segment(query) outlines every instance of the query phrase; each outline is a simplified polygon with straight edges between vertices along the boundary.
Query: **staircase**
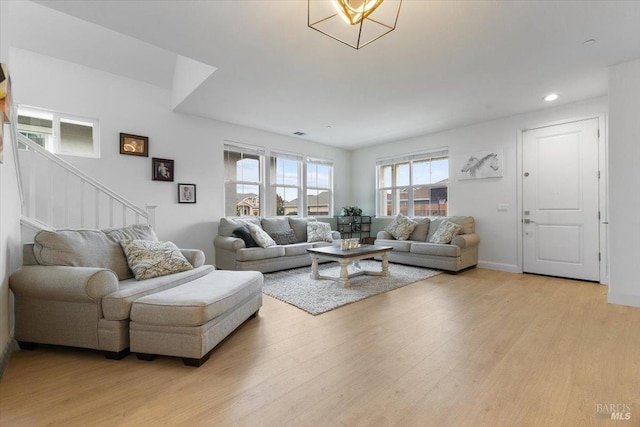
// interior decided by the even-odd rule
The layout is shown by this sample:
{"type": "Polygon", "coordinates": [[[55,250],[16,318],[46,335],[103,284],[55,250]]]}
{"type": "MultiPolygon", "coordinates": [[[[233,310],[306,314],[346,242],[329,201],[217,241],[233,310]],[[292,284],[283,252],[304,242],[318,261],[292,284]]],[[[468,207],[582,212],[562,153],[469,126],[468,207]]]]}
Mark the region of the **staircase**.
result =
{"type": "Polygon", "coordinates": [[[11,108],[10,133],[17,159],[18,184],[22,205],[22,242],[32,241],[35,234],[42,229],[83,228],[99,229],[147,223],[155,227],[155,206],[139,207],[56,155],[51,153],[21,134],[17,130],[17,109],[11,108]],[[18,142],[27,148],[18,150],[18,142]]]}

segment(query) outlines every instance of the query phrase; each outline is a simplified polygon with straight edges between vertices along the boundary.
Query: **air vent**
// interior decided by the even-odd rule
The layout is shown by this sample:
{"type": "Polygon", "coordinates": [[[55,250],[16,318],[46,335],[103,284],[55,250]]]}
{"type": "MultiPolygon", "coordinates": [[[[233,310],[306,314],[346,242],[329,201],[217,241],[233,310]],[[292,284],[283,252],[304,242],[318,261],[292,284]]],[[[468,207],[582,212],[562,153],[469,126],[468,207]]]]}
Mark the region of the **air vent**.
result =
{"type": "Polygon", "coordinates": [[[306,133],[305,132],[297,131],[292,134],[299,136],[306,135],[306,133]]]}

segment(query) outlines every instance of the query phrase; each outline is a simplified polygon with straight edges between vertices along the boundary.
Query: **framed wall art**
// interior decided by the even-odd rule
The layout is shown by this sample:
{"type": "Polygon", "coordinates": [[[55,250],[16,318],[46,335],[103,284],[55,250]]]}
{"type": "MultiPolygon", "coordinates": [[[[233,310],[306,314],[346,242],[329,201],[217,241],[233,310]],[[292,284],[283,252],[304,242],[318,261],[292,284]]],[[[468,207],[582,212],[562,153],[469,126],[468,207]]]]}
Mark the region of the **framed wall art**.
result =
{"type": "Polygon", "coordinates": [[[470,153],[463,157],[458,168],[459,180],[470,179],[494,178],[503,176],[503,151],[500,147],[499,149],[480,151],[470,153]]]}
{"type": "Polygon", "coordinates": [[[149,138],[147,137],[128,134],[120,133],[120,154],[134,155],[148,157],[148,150],[149,138]]]}
{"type": "Polygon", "coordinates": [[[174,160],[156,158],[152,158],[152,180],[157,181],[174,181],[174,160]]]}
{"type": "Polygon", "coordinates": [[[196,203],[196,184],[190,184],[178,183],[178,203],[196,203]]]}

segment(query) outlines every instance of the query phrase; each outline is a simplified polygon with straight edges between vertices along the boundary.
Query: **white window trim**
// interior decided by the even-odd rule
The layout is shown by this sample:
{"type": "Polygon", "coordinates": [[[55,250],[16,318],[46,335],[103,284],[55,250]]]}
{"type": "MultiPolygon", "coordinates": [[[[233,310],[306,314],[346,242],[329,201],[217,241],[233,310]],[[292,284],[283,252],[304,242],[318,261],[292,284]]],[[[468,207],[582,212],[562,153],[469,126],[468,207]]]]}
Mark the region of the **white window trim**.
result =
{"type": "MultiPolygon", "coordinates": [[[[303,188],[304,177],[303,179],[304,169],[304,158],[302,155],[280,151],[271,151],[269,154],[269,170],[267,174],[265,170],[265,174],[268,182],[266,184],[270,190],[268,199],[270,205],[271,202],[276,200],[277,189],[278,187],[296,189],[296,197],[298,201],[297,211],[297,215],[278,215],[281,216],[285,216],[300,217],[302,212],[304,212],[302,207],[304,203],[302,200],[302,196],[304,192],[303,188]],[[298,185],[284,184],[279,184],[276,182],[271,183],[271,158],[279,158],[297,161],[297,169],[298,185]]],[[[277,216],[277,204],[269,207],[270,216],[277,216]]]]}
{"type": "MultiPolygon", "coordinates": [[[[397,214],[386,215],[386,204],[382,206],[381,193],[390,189],[394,195],[396,191],[407,190],[408,216],[413,216],[415,212],[413,193],[414,188],[432,184],[413,184],[413,161],[417,161],[432,160],[444,157],[449,158],[449,152],[448,148],[439,148],[425,152],[411,153],[400,156],[380,158],[376,160],[376,213],[377,217],[388,218],[395,216],[397,214]],[[396,165],[401,163],[409,163],[409,183],[406,185],[396,185],[396,174],[392,172],[392,186],[380,187],[380,173],[381,167],[386,166],[396,165]]],[[[392,206],[392,212],[400,211],[397,205],[395,200],[392,206]]]]}
{"type": "Polygon", "coordinates": [[[258,201],[260,208],[260,216],[264,218],[267,207],[265,193],[265,187],[268,176],[265,171],[265,151],[264,147],[250,145],[228,140],[225,140],[223,147],[223,165],[224,181],[225,215],[226,217],[226,198],[227,194],[226,189],[227,184],[256,185],[259,189],[259,196],[258,201]],[[231,180],[227,179],[226,174],[226,160],[224,155],[226,151],[230,151],[235,152],[256,155],[259,157],[259,165],[260,171],[259,176],[260,182],[247,181],[231,180]]]}
{"type": "Polygon", "coordinates": [[[42,108],[23,105],[18,105],[18,115],[30,115],[35,117],[45,115],[52,117],[52,135],[51,144],[47,144],[46,149],[54,154],[59,155],[89,158],[100,158],[100,135],[99,120],[95,118],[91,118],[42,108]],[[63,151],[61,147],[60,130],[60,120],[65,120],[92,124],[92,147],[93,149],[91,153],[78,153],[63,151]]]}
{"type": "Polygon", "coordinates": [[[314,217],[327,218],[334,216],[332,214],[334,203],[334,165],[332,160],[311,157],[307,157],[304,162],[303,185],[303,211],[305,216],[309,216],[308,209],[308,190],[324,191],[328,191],[328,203],[329,203],[327,215],[313,215],[314,217]],[[325,165],[330,167],[329,184],[329,188],[319,187],[309,187],[307,181],[307,172],[309,164],[325,165]]]}

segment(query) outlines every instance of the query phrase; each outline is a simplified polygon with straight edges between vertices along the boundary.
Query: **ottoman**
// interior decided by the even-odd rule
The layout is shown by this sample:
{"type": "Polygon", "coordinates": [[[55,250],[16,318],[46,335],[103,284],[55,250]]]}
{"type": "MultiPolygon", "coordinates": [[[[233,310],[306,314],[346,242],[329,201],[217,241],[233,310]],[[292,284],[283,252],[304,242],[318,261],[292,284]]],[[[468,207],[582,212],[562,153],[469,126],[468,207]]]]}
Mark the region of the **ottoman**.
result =
{"type": "Polygon", "coordinates": [[[161,355],[181,357],[185,365],[199,366],[207,360],[215,347],[248,318],[255,317],[262,304],[262,296],[263,274],[252,271],[228,271],[216,270],[200,278],[176,287],[137,299],[132,305],[130,327],[130,348],[141,360],[152,360],[155,355],[161,355]]]}

